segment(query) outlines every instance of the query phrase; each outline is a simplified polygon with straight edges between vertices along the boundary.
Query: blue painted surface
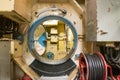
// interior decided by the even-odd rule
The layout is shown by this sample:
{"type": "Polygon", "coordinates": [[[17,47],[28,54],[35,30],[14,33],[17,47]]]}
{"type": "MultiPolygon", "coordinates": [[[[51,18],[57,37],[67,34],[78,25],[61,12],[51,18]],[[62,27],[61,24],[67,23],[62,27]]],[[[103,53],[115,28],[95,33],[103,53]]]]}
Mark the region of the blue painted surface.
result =
{"type": "Polygon", "coordinates": [[[40,44],[44,47],[46,47],[46,38],[47,40],[46,36],[46,32],[44,32],[39,38],[38,40],[39,44],[40,44]]]}
{"type": "Polygon", "coordinates": [[[80,54],[75,54],[75,59],[79,59],[80,54]]]}
{"type": "Polygon", "coordinates": [[[46,56],[47,56],[48,59],[54,59],[54,54],[52,52],[48,52],[46,56]]]}

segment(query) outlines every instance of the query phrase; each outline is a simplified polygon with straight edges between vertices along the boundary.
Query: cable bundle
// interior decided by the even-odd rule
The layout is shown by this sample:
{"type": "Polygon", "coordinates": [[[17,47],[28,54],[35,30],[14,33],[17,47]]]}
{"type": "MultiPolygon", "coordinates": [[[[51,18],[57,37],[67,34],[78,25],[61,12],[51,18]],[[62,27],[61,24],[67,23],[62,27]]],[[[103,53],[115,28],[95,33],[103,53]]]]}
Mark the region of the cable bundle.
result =
{"type": "Polygon", "coordinates": [[[19,25],[19,24],[1,15],[0,16],[0,38],[5,34],[12,34],[14,32],[18,31],[19,25]]]}
{"type": "Polygon", "coordinates": [[[101,80],[101,77],[103,79],[104,72],[104,68],[103,63],[99,56],[95,54],[93,55],[86,55],[87,61],[88,61],[89,69],[89,80],[101,80]]]}
{"type": "Polygon", "coordinates": [[[81,73],[80,78],[80,80],[106,80],[107,76],[107,65],[102,55],[99,53],[91,55],[89,54],[82,54],[81,52],[80,57],[79,63],[80,67],[80,73],[81,71],[80,75],[81,73]]]}
{"type": "Polygon", "coordinates": [[[102,53],[105,53],[103,54],[108,64],[116,68],[120,69],[120,49],[118,48],[119,49],[111,47],[100,46],[100,49],[102,53]]]}

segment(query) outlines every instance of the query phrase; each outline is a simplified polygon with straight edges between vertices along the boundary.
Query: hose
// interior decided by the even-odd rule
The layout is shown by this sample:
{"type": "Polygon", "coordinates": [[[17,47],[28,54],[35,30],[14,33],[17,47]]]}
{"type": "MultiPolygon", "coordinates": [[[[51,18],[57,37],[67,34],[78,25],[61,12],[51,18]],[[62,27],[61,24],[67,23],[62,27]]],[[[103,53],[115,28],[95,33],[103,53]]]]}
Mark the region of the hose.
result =
{"type": "Polygon", "coordinates": [[[80,75],[80,80],[106,80],[107,76],[106,77],[107,73],[106,74],[107,70],[106,71],[107,67],[107,66],[105,62],[105,60],[104,62],[102,58],[104,58],[98,53],[96,54],[95,52],[93,55],[87,54],[82,54],[81,52],[80,57],[79,64],[80,66],[80,70],[81,74],[85,74],[84,75],[80,75]]]}
{"type": "Polygon", "coordinates": [[[93,56],[89,55],[86,55],[88,61],[89,67],[90,73],[89,71],[90,77],[89,75],[89,80],[100,80],[98,79],[103,78],[104,71],[103,68],[103,64],[99,56],[97,55],[91,55],[93,56]]]}

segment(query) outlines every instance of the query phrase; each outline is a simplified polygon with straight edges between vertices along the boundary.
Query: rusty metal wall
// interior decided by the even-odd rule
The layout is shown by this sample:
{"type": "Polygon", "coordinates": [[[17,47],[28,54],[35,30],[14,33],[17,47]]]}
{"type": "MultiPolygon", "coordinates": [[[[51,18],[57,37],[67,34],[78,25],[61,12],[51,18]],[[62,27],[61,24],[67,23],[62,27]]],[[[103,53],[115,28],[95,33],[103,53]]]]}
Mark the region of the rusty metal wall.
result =
{"type": "Polygon", "coordinates": [[[111,0],[86,0],[86,24],[87,22],[86,27],[86,40],[89,41],[120,41],[120,36],[119,38],[120,30],[120,14],[119,16],[120,12],[120,1],[118,0],[113,0],[115,1],[111,0]]]}
{"type": "Polygon", "coordinates": [[[120,41],[120,35],[119,37],[120,31],[120,0],[97,0],[97,28],[98,26],[97,35],[97,41],[120,41]]]}

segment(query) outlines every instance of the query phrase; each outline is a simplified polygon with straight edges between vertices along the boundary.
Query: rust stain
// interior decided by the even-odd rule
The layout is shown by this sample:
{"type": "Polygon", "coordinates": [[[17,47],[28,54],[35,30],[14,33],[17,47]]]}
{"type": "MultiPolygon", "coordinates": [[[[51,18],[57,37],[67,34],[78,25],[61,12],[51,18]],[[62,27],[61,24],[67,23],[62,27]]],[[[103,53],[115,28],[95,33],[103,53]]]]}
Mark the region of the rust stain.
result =
{"type": "Polygon", "coordinates": [[[111,10],[111,8],[109,7],[107,12],[110,12],[111,10]]]}

